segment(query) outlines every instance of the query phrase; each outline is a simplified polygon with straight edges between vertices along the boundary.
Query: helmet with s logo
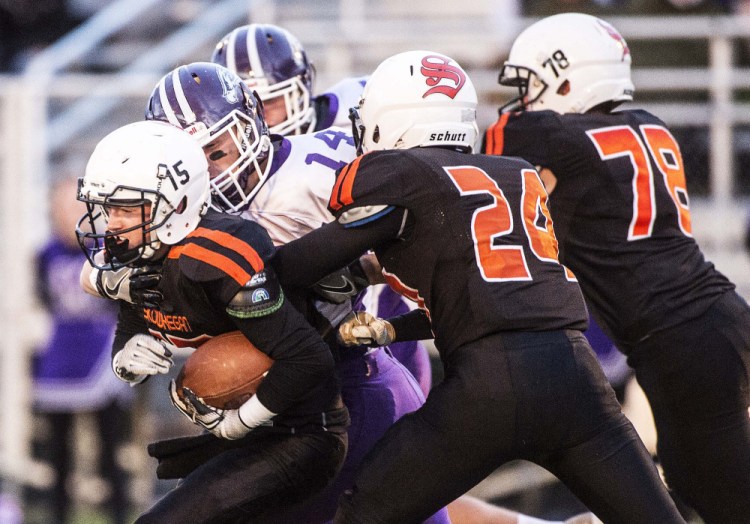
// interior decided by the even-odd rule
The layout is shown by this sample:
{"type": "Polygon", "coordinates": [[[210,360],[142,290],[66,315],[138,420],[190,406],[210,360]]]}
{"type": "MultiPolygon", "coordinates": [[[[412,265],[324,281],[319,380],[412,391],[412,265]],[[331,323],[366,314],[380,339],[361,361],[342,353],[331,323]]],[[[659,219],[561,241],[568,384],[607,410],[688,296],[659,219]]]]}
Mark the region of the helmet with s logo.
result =
{"type": "Polygon", "coordinates": [[[583,113],[596,106],[607,103],[612,107],[633,99],[634,88],[631,78],[631,56],[626,41],[612,25],[594,16],[578,13],[564,13],[545,18],[531,25],[516,38],[499,77],[499,84],[518,88],[519,95],[500,110],[552,110],[559,113],[583,113]]]}
{"type": "Polygon", "coordinates": [[[477,95],[471,80],[462,68],[452,59],[439,53],[424,51],[410,51],[395,55],[382,62],[368,79],[358,106],[352,109],[352,119],[355,138],[360,152],[388,149],[400,149],[431,146],[449,146],[472,152],[478,133],[476,118],[477,95]]]}
{"type": "Polygon", "coordinates": [[[130,124],[113,131],[98,143],[87,164],[85,174],[79,181],[77,199],[87,204],[87,212],[79,221],[76,232],[80,245],[92,265],[101,269],[116,269],[128,265],[137,265],[158,258],[162,244],[171,245],[178,243],[194,230],[210,203],[209,177],[206,158],[199,144],[186,132],[166,123],[145,121],[130,124]],[[140,214],[141,222],[126,230],[112,231],[109,227],[109,214],[114,207],[134,208],[140,214]],[[134,245],[121,237],[126,233],[140,230],[141,241],[134,245]],[[95,256],[102,251],[105,258],[95,256]]]}

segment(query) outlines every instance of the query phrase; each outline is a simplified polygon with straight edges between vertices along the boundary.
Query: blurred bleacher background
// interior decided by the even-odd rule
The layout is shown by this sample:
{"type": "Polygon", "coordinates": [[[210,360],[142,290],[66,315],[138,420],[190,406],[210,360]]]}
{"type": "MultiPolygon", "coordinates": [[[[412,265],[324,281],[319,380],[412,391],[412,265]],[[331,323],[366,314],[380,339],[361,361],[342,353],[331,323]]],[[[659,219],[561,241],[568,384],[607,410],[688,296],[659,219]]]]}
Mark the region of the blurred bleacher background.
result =
{"type": "MultiPolygon", "coordinates": [[[[695,233],[708,258],[737,283],[742,295],[750,298],[750,260],[744,246],[750,187],[750,1],[737,0],[466,0],[161,0],[0,0],[0,292],[2,296],[0,315],[0,395],[3,417],[0,439],[0,477],[4,491],[17,494],[21,486],[45,487],[51,473],[30,458],[30,443],[34,427],[29,408],[29,354],[46,335],[46,320],[33,299],[32,264],[34,251],[48,235],[47,189],[54,178],[82,172],[88,157],[99,138],[123,124],[142,119],[147,96],[161,75],[183,63],[208,59],[217,40],[234,27],[250,22],[273,23],[287,28],[301,40],[316,67],[316,92],[346,76],[368,74],[386,56],[409,49],[428,49],[448,54],[464,66],[476,85],[480,99],[479,123],[482,130],[495,120],[498,108],[513,93],[497,85],[497,74],[515,36],[535,18],[562,11],[581,11],[605,17],[621,31],[632,49],[636,105],[652,111],[668,123],[683,146],[695,233]]],[[[538,486],[554,480],[518,464],[512,476],[500,476],[476,489],[483,498],[541,504],[538,486]]],[[[133,488],[133,506],[143,508],[153,493],[153,464],[143,457],[144,440],[151,434],[147,428],[134,434],[134,448],[126,455],[143,482],[133,488]]],[[[140,420],[146,425],[154,422],[145,406],[140,420]]]]}

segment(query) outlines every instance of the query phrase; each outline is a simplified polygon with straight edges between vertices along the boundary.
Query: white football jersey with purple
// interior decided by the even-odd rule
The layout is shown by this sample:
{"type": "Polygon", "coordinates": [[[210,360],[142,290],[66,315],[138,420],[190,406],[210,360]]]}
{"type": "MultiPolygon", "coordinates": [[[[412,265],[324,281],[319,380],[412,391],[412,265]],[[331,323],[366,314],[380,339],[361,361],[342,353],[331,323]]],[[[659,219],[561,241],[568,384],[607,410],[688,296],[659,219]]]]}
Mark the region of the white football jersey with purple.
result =
{"type": "Polygon", "coordinates": [[[267,179],[243,215],[261,224],[268,232],[275,245],[285,244],[335,219],[327,207],[337,170],[356,158],[354,143],[350,133],[340,128],[332,128],[310,134],[285,137],[279,149],[275,154],[274,163],[267,179]]]}
{"type": "MultiPolygon", "coordinates": [[[[271,173],[242,216],[257,222],[266,229],[275,245],[282,245],[302,236],[326,223],[333,221],[334,217],[328,210],[329,198],[336,179],[335,171],[357,158],[354,141],[348,129],[335,127],[309,134],[285,137],[275,154],[271,173]]],[[[431,369],[426,347],[415,341],[391,344],[391,350],[416,378],[423,393],[427,394],[431,386],[431,369]]],[[[403,313],[414,305],[384,285],[370,287],[363,298],[363,306],[374,315],[386,318],[403,313]]],[[[316,300],[316,307],[328,320],[332,326],[337,326],[352,309],[352,303],[338,304],[316,300]]]]}
{"type": "Polygon", "coordinates": [[[366,82],[367,77],[352,77],[341,80],[315,97],[315,104],[318,106],[324,105],[323,101],[327,102],[327,111],[322,115],[318,114],[318,121],[316,125],[316,129],[324,129],[331,126],[338,126],[346,129],[350,129],[351,125],[349,118],[349,112],[350,108],[357,106],[366,82]]]}
{"type": "MultiPolygon", "coordinates": [[[[276,246],[285,244],[308,233],[324,224],[335,220],[327,207],[331,192],[336,180],[335,171],[356,158],[356,152],[351,134],[340,128],[331,128],[315,133],[285,137],[275,155],[270,174],[242,216],[255,221],[265,228],[276,246]]],[[[335,326],[352,310],[352,303],[338,304],[316,301],[316,308],[335,326]]]]}

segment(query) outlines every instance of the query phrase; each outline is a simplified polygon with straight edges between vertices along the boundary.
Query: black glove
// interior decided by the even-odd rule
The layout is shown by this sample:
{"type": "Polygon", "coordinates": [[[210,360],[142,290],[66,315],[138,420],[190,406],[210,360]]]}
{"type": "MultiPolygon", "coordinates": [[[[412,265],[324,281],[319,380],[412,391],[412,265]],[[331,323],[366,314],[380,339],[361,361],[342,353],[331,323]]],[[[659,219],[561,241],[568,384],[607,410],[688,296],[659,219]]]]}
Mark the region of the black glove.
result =
{"type": "Polygon", "coordinates": [[[162,294],[157,288],[161,280],[161,265],[146,265],[134,269],[130,277],[130,294],[131,302],[149,308],[158,308],[163,298],[162,294]]]}
{"type": "Polygon", "coordinates": [[[89,278],[94,279],[96,290],[101,297],[118,300],[122,300],[148,308],[157,308],[163,297],[157,289],[161,279],[161,265],[146,265],[137,268],[125,267],[114,271],[93,269],[89,278]]]}
{"type": "Polygon", "coordinates": [[[323,300],[333,303],[338,304],[344,303],[352,298],[369,285],[369,283],[357,261],[351,265],[328,275],[320,280],[315,284],[311,288],[316,295],[323,300]]]}

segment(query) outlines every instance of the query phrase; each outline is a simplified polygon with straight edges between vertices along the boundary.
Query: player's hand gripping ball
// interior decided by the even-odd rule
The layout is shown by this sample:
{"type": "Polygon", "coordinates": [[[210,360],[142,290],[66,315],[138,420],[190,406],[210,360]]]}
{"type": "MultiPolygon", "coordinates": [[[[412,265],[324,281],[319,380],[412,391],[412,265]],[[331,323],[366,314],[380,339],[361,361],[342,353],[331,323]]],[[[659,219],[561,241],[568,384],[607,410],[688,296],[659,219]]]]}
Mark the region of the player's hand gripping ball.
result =
{"type": "Polygon", "coordinates": [[[237,409],[255,393],[273,362],[271,358],[253,345],[239,330],[216,336],[201,345],[189,356],[176,378],[176,393],[184,401],[183,388],[188,388],[207,405],[221,409],[237,409]]]}

